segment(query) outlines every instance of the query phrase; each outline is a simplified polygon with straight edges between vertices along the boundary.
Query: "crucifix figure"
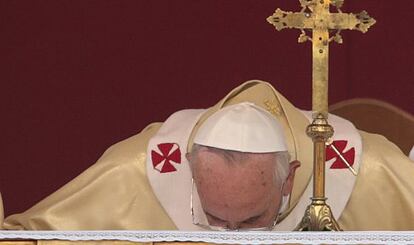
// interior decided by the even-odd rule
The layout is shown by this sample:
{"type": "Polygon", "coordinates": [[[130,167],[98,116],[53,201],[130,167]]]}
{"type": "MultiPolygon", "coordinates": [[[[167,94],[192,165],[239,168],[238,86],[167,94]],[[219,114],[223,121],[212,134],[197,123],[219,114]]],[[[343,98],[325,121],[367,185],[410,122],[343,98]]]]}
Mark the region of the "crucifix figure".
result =
{"type": "Polygon", "coordinates": [[[360,14],[344,13],[341,10],[344,0],[299,0],[302,8],[300,12],[287,12],[277,8],[273,15],[267,18],[267,21],[274,26],[279,31],[286,28],[293,28],[300,29],[301,33],[298,39],[299,44],[311,40],[313,49],[312,98],[313,122],[307,128],[307,135],[312,138],[314,143],[313,192],[312,202],[308,207],[302,220],[296,229],[302,231],[320,231],[327,230],[336,231],[341,229],[332,215],[330,207],[326,204],[325,189],[325,152],[327,143],[332,136],[334,132],[333,128],[327,123],[328,115],[328,74],[329,44],[332,40],[338,43],[342,43],[342,38],[340,34],[342,30],[358,30],[364,33],[367,32],[369,27],[376,23],[364,10],[360,14]],[[331,13],[330,9],[331,5],[337,9],[337,13],[331,13]],[[312,37],[308,36],[305,30],[312,30],[312,37]],[[333,35],[330,35],[330,31],[334,31],[333,35]]]}

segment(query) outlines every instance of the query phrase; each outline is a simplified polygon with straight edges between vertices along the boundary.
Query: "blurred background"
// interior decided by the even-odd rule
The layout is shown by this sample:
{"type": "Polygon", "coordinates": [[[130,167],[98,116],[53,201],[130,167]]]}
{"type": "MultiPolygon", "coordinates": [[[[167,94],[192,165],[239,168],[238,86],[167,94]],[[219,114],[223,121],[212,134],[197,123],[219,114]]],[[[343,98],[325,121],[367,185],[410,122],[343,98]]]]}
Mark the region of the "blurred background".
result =
{"type": "MultiPolygon", "coordinates": [[[[233,88],[247,80],[260,79],[269,82],[299,108],[311,109],[311,43],[297,44],[298,30],[285,30],[279,33],[265,20],[278,7],[285,10],[300,11],[299,1],[285,0],[179,0],[61,0],[21,1],[0,0],[0,130],[0,190],[3,196],[6,215],[25,210],[91,166],[110,145],[137,133],[149,123],[164,120],[175,111],[187,108],[205,108],[214,104],[233,88]]],[[[389,102],[410,113],[414,114],[414,39],[412,31],[414,0],[346,0],[342,11],[358,13],[365,9],[378,22],[365,34],[355,31],[343,31],[344,43],[330,45],[330,86],[329,99],[331,104],[350,98],[374,98],[389,102]]]]}

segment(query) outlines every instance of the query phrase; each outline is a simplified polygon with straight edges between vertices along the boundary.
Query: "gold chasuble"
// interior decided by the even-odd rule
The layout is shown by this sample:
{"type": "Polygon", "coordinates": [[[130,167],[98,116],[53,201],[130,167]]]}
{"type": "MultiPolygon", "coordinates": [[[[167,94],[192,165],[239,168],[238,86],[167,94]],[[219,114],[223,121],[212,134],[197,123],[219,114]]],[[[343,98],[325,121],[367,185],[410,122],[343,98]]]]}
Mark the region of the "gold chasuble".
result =
{"type": "MultiPolygon", "coordinates": [[[[173,214],[176,204],[163,198],[156,190],[156,185],[148,171],[156,170],[166,172],[175,170],[174,164],[165,162],[161,169],[147,163],[152,158],[153,164],[159,154],[149,151],[148,147],[154,139],[163,135],[163,123],[153,123],[145,128],[141,133],[114,145],[107,150],[97,162],[83,173],[54,193],[23,213],[9,216],[2,223],[3,229],[55,230],[169,230],[182,229],[192,226],[187,224],[191,211],[190,204],[185,200],[184,204],[176,207],[187,213],[182,218],[173,214]]],[[[360,153],[356,152],[353,158],[358,173],[356,177],[347,169],[334,166],[342,163],[327,163],[327,167],[334,177],[328,183],[327,197],[341,228],[345,230],[414,230],[414,163],[405,156],[399,148],[382,136],[354,130],[360,143],[360,153]],[[337,183],[334,178],[336,173],[347,177],[337,183]]],[[[304,210],[299,208],[302,199],[309,203],[309,197],[306,191],[311,180],[312,166],[312,143],[305,131],[310,119],[304,113],[296,108],[273,88],[270,84],[259,81],[249,81],[236,88],[215,105],[206,110],[197,110],[199,113],[189,131],[185,144],[180,146],[183,154],[190,150],[195,132],[208,116],[223,107],[242,102],[251,102],[271,112],[283,126],[287,144],[292,160],[299,160],[302,166],[297,170],[293,189],[288,206],[282,214],[282,219],[276,230],[288,230],[294,228],[296,220],[290,217],[299,216],[299,222],[304,210]]],[[[353,125],[338,117],[338,122],[353,125]]],[[[173,190],[180,195],[180,190],[173,190]]],[[[341,148],[339,140],[337,147],[341,148]]],[[[178,188],[178,185],[170,188],[178,188]]]]}

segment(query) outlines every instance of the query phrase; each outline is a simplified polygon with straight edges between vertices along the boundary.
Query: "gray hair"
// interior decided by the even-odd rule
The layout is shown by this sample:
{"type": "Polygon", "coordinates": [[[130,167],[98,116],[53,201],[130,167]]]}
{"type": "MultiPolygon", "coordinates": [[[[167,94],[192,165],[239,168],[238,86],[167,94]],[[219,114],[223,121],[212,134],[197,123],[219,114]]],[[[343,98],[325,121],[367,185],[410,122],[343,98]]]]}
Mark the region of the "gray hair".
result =
{"type": "MultiPolygon", "coordinates": [[[[228,150],[212,147],[196,144],[194,144],[190,153],[191,159],[197,159],[197,153],[202,149],[207,149],[208,151],[213,152],[225,158],[229,162],[239,162],[248,159],[251,154],[262,154],[260,153],[249,153],[236,151],[232,150],[228,150]]],[[[275,155],[275,169],[276,173],[275,174],[277,183],[281,185],[281,184],[285,182],[289,174],[289,168],[290,156],[287,151],[282,151],[278,152],[270,153],[275,155]]]]}

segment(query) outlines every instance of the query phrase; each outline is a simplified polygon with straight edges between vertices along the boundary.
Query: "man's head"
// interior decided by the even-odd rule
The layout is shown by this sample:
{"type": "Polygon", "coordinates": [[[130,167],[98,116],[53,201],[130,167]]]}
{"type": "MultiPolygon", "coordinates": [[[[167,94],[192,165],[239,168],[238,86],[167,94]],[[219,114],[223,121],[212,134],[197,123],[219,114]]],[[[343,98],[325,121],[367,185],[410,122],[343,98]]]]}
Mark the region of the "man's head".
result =
{"type": "Polygon", "coordinates": [[[288,197],[292,189],[295,169],[299,166],[299,162],[295,161],[290,163],[282,127],[272,115],[263,109],[251,103],[246,102],[225,107],[211,115],[200,127],[195,135],[193,148],[187,157],[191,165],[193,176],[201,203],[210,225],[231,229],[256,228],[272,227],[278,215],[283,196],[288,197]]]}
{"type": "Polygon", "coordinates": [[[192,152],[187,155],[192,167],[193,177],[197,188],[201,203],[210,225],[231,229],[257,228],[272,227],[278,215],[282,199],[282,195],[287,197],[291,192],[295,168],[299,166],[297,161],[289,165],[287,152],[267,153],[247,153],[220,149],[198,145],[194,145],[192,152]]]}

